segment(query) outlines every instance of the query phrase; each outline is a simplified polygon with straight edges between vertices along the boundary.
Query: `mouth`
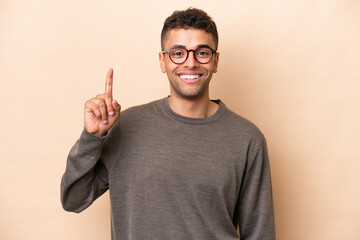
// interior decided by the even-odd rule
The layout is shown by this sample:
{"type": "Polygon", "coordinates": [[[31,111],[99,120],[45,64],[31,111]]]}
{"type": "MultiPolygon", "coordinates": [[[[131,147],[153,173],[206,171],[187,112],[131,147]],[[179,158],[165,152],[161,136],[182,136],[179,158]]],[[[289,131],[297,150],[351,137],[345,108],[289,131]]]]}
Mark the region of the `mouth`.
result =
{"type": "Polygon", "coordinates": [[[201,78],[202,74],[180,74],[179,76],[182,81],[188,83],[192,83],[196,82],[201,78]]]}

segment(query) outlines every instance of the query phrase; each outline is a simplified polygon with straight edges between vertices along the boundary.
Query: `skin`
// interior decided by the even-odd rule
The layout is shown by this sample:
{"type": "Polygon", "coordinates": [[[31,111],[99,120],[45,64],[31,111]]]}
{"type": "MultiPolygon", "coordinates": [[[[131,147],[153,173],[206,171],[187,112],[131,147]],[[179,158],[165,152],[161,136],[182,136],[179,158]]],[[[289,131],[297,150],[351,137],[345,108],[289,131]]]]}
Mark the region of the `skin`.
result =
{"type": "Polygon", "coordinates": [[[86,101],[84,109],[84,125],[86,130],[90,133],[97,136],[104,136],[111,128],[120,117],[120,111],[121,107],[113,97],[112,91],[113,85],[113,70],[111,67],[108,71],[105,84],[105,93],[100,94],[90,100],[86,101]]]}
{"type": "MultiPolygon", "coordinates": [[[[185,62],[181,64],[174,64],[169,58],[168,54],[159,53],[159,61],[162,72],[167,74],[170,85],[170,93],[169,104],[172,110],[177,113],[184,116],[194,118],[202,118],[209,117],[217,111],[218,105],[210,100],[209,95],[209,84],[213,74],[217,72],[219,57],[219,53],[215,54],[210,62],[206,64],[201,64],[197,62],[191,52],[185,62]],[[195,79],[187,80],[182,78],[181,75],[200,75],[195,79]]],[[[108,71],[105,83],[105,92],[87,101],[84,108],[84,125],[86,130],[90,133],[99,137],[103,136],[109,131],[119,118],[121,107],[113,97],[113,70],[111,67],[108,71]]],[[[176,45],[184,46],[187,49],[195,49],[201,45],[208,45],[214,50],[216,47],[211,35],[202,30],[192,29],[173,29],[168,34],[165,43],[166,50],[176,45]]]]}
{"type": "MultiPolygon", "coordinates": [[[[190,52],[187,60],[181,64],[176,64],[172,62],[167,54],[159,53],[160,66],[163,73],[166,73],[170,83],[170,94],[169,103],[172,110],[183,116],[195,118],[201,118],[208,117],[215,113],[219,105],[209,100],[209,84],[213,74],[217,72],[219,57],[219,53],[215,54],[210,62],[206,64],[201,64],[196,61],[192,52],[190,52]],[[180,77],[182,74],[187,75],[200,75],[200,78],[190,81],[185,81],[180,77]]],[[[211,35],[202,30],[194,29],[172,29],[167,35],[165,43],[165,51],[177,45],[183,46],[187,49],[195,49],[201,45],[205,45],[209,46],[213,49],[216,49],[215,43],[211,35]]]]}

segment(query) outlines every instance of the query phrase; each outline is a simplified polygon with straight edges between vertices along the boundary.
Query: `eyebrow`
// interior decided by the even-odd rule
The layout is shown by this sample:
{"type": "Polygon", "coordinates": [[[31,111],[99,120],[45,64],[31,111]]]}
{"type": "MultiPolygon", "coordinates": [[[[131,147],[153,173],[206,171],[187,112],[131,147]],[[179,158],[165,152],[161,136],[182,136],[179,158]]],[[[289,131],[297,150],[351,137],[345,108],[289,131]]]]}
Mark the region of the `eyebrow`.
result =
{"type": "MultiPolygon", "coordinates": [[[[199,44],[201,45],[197,45],[195,49],[200,48],[206,47],[212,49],[209,45],[205,44],[199,44]]],[[[175,45],[170,48],[170,49],[183,48],[188,49],[183,45],[175,45]]]]}
{"type": "Polygon", "coordinates": [[[183,45],[175,45],[170,48],[170,49],[179,48],[187,48],[183,45]]]}
{"type": "Polygon", "coordinates": [[[206,47],[212,49],[209,45],[205,44],[200,44],[202,45],[198,45],[197,48],[201,48],[206,47]]]}

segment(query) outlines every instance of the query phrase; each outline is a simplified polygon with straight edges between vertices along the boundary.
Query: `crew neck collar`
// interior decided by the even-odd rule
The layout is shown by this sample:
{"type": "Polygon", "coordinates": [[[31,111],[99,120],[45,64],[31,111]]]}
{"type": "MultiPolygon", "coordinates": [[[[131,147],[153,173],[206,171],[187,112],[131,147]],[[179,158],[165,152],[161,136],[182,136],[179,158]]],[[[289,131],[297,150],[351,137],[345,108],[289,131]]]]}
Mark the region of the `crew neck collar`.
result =
{"type": "Polygon", "coordinates": [[[210,100],[218,104],[219,106],[218,110],[212,115],[208,117],[204,118],[194,118],[186,117],[175,112],[170,108],[169,101],[169,96],[164,98],[163,98],[162,102],[165,109],[168,114],[173,118],[178,121],[191,124],[206,124],[214,121],[220,117],[224,112],[226,109],[226,107],[224,103],[222,103],[220,99],[214,100],[210,100]]]}

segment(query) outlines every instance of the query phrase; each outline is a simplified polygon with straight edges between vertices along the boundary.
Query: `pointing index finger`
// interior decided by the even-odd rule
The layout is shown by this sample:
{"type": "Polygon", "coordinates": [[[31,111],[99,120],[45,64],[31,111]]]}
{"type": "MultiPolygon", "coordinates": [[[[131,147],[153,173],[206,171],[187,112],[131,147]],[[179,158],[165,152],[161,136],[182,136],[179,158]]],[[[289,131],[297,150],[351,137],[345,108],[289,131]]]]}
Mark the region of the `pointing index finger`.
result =
{"type": "Polygon", "coordinates": [[[108,71],[105,85],[105,91],[106,95],[110,96],[112,99],[112,95],[113,79],[113,70],[111,67],[108,71]]]}

